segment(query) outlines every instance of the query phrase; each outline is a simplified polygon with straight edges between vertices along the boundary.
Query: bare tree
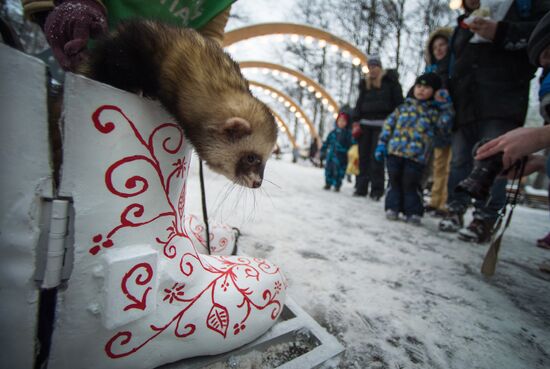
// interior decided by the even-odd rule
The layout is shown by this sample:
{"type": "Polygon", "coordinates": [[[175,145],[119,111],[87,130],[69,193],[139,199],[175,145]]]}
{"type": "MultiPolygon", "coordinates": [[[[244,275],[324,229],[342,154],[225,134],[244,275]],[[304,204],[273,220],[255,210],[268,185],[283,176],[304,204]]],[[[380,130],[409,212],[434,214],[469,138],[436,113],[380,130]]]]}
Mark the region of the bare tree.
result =
{"type": "Polygon", "coordinates": [[[405,6],[406,0],[384,0],[383,5],[385,12],[384,16],[391,27],[392,31],[395,41],[395,56],[394,58],[395,68],[398,73],[401,65],[401,47],[402,37],[403,33],[407,31],[407,28],[405,22],[405,6]]]}

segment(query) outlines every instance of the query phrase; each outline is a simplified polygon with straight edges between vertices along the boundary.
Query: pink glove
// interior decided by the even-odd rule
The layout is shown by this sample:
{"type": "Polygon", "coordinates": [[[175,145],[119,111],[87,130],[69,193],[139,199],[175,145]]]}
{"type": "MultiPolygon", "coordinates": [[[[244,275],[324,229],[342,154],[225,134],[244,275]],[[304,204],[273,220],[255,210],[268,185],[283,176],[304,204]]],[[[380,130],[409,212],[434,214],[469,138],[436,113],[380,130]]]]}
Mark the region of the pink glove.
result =
{"type": "Polygon", "coordinates": [[[44,26],[44,30],[47,40],[51,47],[55,57],[64,70],[74,71],[86,56],[86,46],[90,37],[94,39],[107,31],[107,21],[106,12],[103,6],[99,3],[93,0],[56,0],[54,9],[49,13],[44,26]]]}

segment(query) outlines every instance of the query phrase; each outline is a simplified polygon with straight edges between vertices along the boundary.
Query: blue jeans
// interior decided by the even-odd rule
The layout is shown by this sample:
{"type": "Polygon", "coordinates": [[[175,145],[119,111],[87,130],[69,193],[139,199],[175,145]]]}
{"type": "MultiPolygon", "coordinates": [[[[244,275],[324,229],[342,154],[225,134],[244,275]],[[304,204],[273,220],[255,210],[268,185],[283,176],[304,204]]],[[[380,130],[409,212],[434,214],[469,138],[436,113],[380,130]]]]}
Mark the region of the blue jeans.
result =
{"type": "MultiPolygon", "coordinates": [[[[453,133],[452,140],[452,155],[451,166],[448,184],[448,197],[447,204],[450,211],[463,214],[472,200],[467,193],[454,191],[459,182],[468,177],[472,170],[474,161],[472,151],[476,143],[482,139],[491,139],[499,136],[512,129],[517,128],[517,124],[513,122],[500,120],[489,120],[462,127],[457,131],[453,133]]],[[[474,218],[492,221],[497,219],[499,210],[503,208],[506,200],[506,188],[507,180],[504,178],[496,179],[491,189],[491,196],[489,202],[477,200],[474,203],[475,208],[474,213],[474,218]]]]}
{"type": "Polygon", "coordinates": [[[421,182],[425,165],[419,163],[412,160],[392,155],[389,155],[386,161],[389,179],[389,188],[385,198],[385,209],[403,213],[405,216],[414,215],[423,216],[423,202],[421,192],[421,182]]]}

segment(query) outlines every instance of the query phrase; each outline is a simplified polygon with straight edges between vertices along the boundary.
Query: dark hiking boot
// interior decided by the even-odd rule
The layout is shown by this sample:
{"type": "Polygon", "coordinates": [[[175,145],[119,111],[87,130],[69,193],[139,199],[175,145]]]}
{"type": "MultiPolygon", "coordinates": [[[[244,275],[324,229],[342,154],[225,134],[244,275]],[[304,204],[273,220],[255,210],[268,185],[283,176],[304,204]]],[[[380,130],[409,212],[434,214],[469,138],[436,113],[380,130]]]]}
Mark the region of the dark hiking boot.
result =
{"type": "Polygon", "coordinates": [[[381,196],[375,196],[371,195],[370,198],[372,200],[377,202],[380,201],[381,196]]]}
{"type": "Polygon", "coordinates": [[[432,214],[434,217],[445,218],[447,216],[448,212],[448,211],[442,209],[438,209],[432,214]]]}
{"type": "Polygon", "coordinates": [[[456,232],[460,230],[463,226],[463,215],[459,213],[451,212],[450,212],[440,221],[439,225],[439,229],[442,231],[447,232],[456,232]]]}
{"type": "Polygon", "coordinates": [[[324,184],[326,185],[322,188],[325,190],[330,190],[331,186],[328,184],[324,184]]]}
{"type": "Polygon", "coordinates": [[[356,191],[353,194],[354,197],[365,197],[368,195],[366,194],[360,193],[356,191]]]}
{"type": "Polygon", "coordinates": [[[397,220],[398,218],[398,212],[395,211],[391,209],[387,209],[389,210],[386,210],[386,218],[389,220],[397,220]]]}
{"type": "Polygon", "coordinates": [[[483,243],[490,241],[492,234],[494,222],[486,220],[480,219],[474,219],[467,227],[463,228],[459,231],[459,239],[466,241],[472,242],[483,243]]]}
{"type": "Polygon", "coordinates": [[[334,188],[335,193],[336,192],[340,192],[340,186],[338,186],[334,188]]]}
{"type": "Polygon", "coordinates": [[[425,214],[426,213],[430,215],[433,215],[437,209],[437,208],[430,205],[428,205],[424,207],[425,214]]]}

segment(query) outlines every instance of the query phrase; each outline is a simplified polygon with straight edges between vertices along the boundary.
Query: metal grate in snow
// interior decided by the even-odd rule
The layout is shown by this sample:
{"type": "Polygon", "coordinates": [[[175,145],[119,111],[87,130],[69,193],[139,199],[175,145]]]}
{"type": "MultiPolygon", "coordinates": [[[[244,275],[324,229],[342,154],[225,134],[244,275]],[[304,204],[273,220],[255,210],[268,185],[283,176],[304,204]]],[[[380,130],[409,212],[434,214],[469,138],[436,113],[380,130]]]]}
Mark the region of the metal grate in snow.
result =
{"type": "Polygon", "coordinates": [[[286,304],[278,322],[268,331],[253,342],[238,349],[220,355],[199,357],[188,359],[158,367],[157,369],[231,369],[252,368],[303,369],[314,368],[341,353],[345,349],[342,345],[301,308],[287,295],[286,304]]]}

